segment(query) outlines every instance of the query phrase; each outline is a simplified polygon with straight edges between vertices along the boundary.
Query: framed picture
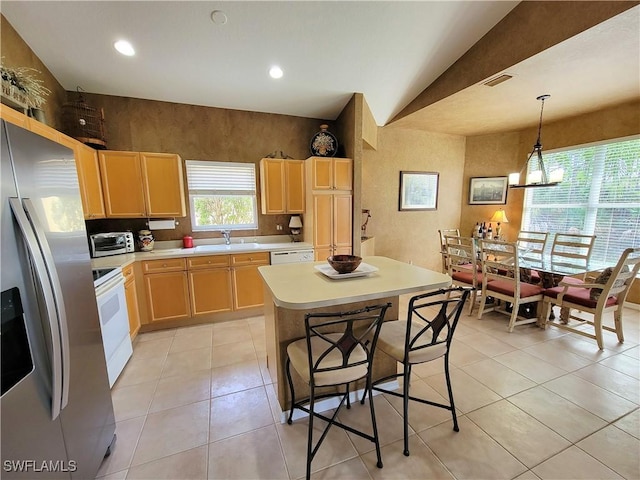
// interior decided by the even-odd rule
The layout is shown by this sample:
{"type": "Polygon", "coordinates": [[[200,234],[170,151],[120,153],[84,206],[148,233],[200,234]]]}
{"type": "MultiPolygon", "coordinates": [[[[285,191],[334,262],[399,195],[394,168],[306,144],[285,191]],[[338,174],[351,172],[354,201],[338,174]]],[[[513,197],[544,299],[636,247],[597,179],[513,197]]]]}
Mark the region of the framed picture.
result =
{"type": "Polygon", "coordinates": [[[470,181],[469,200],[469,204],[474,205],[506,204],[508,185],[508,177],[472,177],[470,181]]]}
{"type": "Polygon", "coordinates": [[[437,210],[438,183],[439,174],[435,172],[400,171],[399,211],[415,210],[437,210]]]}

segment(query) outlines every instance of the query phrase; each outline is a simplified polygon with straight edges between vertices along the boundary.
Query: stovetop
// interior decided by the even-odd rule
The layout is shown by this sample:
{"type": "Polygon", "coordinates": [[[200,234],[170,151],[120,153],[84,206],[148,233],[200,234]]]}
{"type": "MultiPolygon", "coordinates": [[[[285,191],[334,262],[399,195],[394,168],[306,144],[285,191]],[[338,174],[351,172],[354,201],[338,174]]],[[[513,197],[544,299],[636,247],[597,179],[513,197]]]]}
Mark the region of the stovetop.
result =
{"type": "Polygon", "coordinates": [[[112,268],[103,268],[93,269],[94,287],[97,287],[108,281],[113,278],[121,274],[122,269],[118,267],[112,268]]]}

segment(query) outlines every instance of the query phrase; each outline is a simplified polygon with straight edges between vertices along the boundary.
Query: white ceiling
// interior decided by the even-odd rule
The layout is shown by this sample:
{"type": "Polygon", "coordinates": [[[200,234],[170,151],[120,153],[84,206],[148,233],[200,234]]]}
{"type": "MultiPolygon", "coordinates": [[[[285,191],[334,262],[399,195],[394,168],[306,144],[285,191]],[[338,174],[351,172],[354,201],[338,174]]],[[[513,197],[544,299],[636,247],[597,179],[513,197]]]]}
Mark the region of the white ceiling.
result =
{"type": "MultiPolygon", "coordinates": [[[[362,92],[379,126],[387,123],[519,3],[515,1],[348,1],[253,1],[109,1],[1,1],[2,13],[67,91],[79,86],[88,92],[331,120],[336,118],[354,92],[362,92]],[[130,40],[138,51],[136,57],[123,57],[111,47],[120,37],[130,40]],[[212,10],[223,10],[229,20],[224,25],[214,24],[210,17],[212,10]],[[283,68],[285,77],[276,81],[266,75],[273,63],[283,68]]],[[[472,86],[402,119],[396,123],[465,136],[537,125],[539,104],[534,97],[547,92],[553,96],[545,105],[545,121],[639,98],[640,76],[639,8],[635,7],[620,15],[504,71],[515,78],[496,87],[472,86]]]]}

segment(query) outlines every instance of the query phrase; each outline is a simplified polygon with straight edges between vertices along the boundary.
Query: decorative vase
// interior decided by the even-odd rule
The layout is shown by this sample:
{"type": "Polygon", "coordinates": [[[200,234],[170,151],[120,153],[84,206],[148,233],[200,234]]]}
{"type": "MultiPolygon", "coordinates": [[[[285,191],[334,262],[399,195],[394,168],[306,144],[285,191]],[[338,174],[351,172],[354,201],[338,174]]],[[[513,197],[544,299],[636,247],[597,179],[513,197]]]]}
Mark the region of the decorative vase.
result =
{"type": "Polygon", "coordinates": [[[312,137],[310,145],[310,151],[313,156],[328,157],[332,157],[336,155],[338,147],[338,142],[335,136],[328,131],[328,125],[324,124],[319,126],[321,130],[312,137]]]}
{"type": "Polygon", "coordinates": [[[153,250],[154,244],[154,238],[152,232],[149,230],[140,230],[138,233],[138,241],[139,247],[142,252],[149,252],[153,250]]]}

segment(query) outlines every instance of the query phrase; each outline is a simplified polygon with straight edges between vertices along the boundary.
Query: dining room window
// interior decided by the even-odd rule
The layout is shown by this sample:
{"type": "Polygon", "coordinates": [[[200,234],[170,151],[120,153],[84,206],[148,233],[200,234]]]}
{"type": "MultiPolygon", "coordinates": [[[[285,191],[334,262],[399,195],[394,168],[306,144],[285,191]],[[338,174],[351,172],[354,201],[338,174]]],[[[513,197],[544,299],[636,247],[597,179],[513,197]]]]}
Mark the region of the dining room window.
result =
{"type": "Polygon", "coordinates": [[[558,168],[564,168],[564,181],[558,185],[548,188],[530,188],[526,190],[524,201],[522,230],[574,233],[597,235],[591,259],[596,264],[615,264],[625,248],[640,246],[640,136],[552,151],[545,151],[545,165],[548,172],[558,168]]]}
{"type": "Polygon", "coordinates": [[[186,170],[192,225],[193,231],[230,230],[237,230],[258,229],[258,224],[255,164],[250,163],[186,160],[186,170]]]}

